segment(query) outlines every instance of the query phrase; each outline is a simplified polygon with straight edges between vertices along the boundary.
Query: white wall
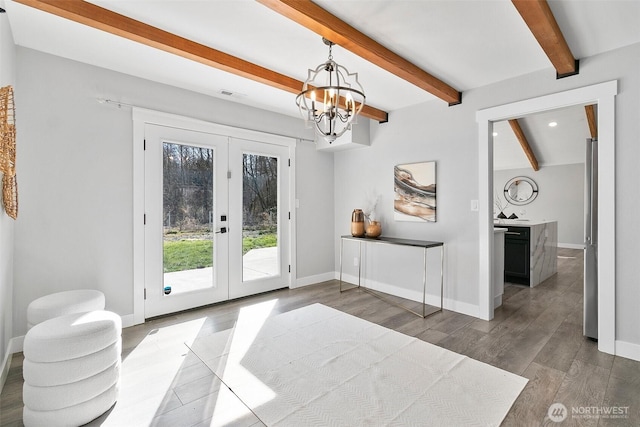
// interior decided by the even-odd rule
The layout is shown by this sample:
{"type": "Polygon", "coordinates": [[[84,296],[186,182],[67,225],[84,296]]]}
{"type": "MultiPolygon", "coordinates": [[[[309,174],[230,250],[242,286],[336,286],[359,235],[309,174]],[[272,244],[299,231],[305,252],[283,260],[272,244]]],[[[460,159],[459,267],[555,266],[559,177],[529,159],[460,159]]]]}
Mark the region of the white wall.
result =
{"type": "Polygon", "coordinates": [[[296,148],[296,189],[299,206],[297,209],[296,224],[298,236],[297,257],[297,270],[298,284],[307,284],[314,281],[323,281],[333,277],[334,266],[333,255],[334,203],[333,192],[334,178],[333,155],[329,153],[316,151],[315,143],[307,141],[301,141],[296,148]],[[300,240],[304,236],[305,241],[300,240]]]}
{"type": "MultiPolygon", "coordinates": [[[[14,336],[24,332],[25,308],[30,300],[47,292],[91,285],[106,291],[109,308],[123,315],[131,313],[131,112],[97,104],[95,97],[106,97],[150,108],[236,126],[250,123],[252,128],[307,137],[296,119],[258,110],[19,48],[17,62],[20,146],[18,154],[21,201],[21,216],[16,224],[14,276],[15,285],[14,336]]],[[[333,187],[335,204],[333,230],[328,210],[316,211],[314,236],[333,239],[334,249],[338,248],[340,234],[348,234],[351,210],[362,205],[367,192],[380,192],[380,213],[385,235],[446,241],[446,296],[466,308],[478,305],[478,218],[470,209],[470,200],[477,200],[478,142],[475,115],[477,110],[618,78],[620,94],[616,97],[616,218],[618,225],[616,271],[617,339],[640,346],[640,329],[636,328],[640,289],[636,284],[640,266],[635,260],[640,233],[640,224],[635,217],[640,208],[640,198],[626,196],[635,193],[640,127],[640,44],[582,60],[579,75],[557,81],[552,68],[463,93],[463,104],[449,108],[438,100],[391,113],[389,123],[372,126],[372,147],[335,154],[333,187]],[[393,183],[391,170],[396,163],[436,159],[438,166],[438,223],[395,223],[392,218],[393,183]]],[[[323,270],[324,259],[315,264],[316,248],[324,245],[304,235],[306,227],[298,226],[297,252],[300,271],[313,275],[323,270]]],[[[309,191],[298,184],[297,193],[301,206],[310,206],[305,198],[332,191],[330,179],[324,187],[314,178],[299,181],[315,184],[309,191]]],[[[338,269],[338,250],[334,250],[333,270],[338,269]]],[[[316,160],[309,150],[307,168],[316,160]]],[[[297,173],[305,169],[302,154],[297,173]]]]}
{"type": "MultiPolygon", "coordinates": [[[[619,226],[616,235],[616,339],[640,346],[637,310],[640,300],[640,287],[636,286],[640,273],[640,264],[635,260],[640,233],[640,223],[635,217],[640,208],[640,198],[628,196],[635,194],[637,161],[640,156],[640,146],[637,142],[640,128],[640,43],[625,48],[581,60],[579,75],[557,80],[553,68],[464,92],[461,106],[447,107],[442,101],[435,101],[392,112],[388,123],[373,128],[371,148],[335,154],[336,236],[349,233],[350,211],[363,203],[363,192],[376,191],[382,193],[383,235],[444,241],[446,245],[445,296],[471,306],[478,306],[479,236],[477,212],[470,212],[470,201],[478,199],[477,181],[478,133],[475,115],[477,110],[616,79],[619,83],[619,94],[616,99],[616,221],[619,226]],[[434,223],[411,223],[395,222],[392,217],[393,183],[392,168],[396,163],[437,160],[438,200],[438,221],[434,223]]],[[[399,273],[395,282],[401,283],[407,279],[399,273]]],[[[485,206],[482,202],[480,209],[492,210],[492,206],[485,206]]],[[[336,249],[336,270],[339,263],[336,249]]],[[[339,238],[334,247],[339,248],[339,238]]]]}
{"type": "MultiPolygon", "coordinates": [[[[477,306],[478,294],[477,280],[478,232],[476,212],[470,212],[470,199],[477,199],[476,190],[473,184],[477,181],[477,160],[474,151],[476,145],[475,110],[472,103],[463,99],[463,104],[456,107],[447,107],[443,103],[435,101],[391,113],[388,123],[372,126],[371,147],[335,154],[336,235],[349,234],[351,213],[354,208],[362,208],[366,202],[368,194],[376,193],[380,194],[377,210],[378,219],[382,222],[383,235],[445,242],[445,298],[457,302],[461,310],[473,315],[478,314],[469,311],[467,305],[477,306]],[[437,223],[396,222],[393,218],[393,167],[397,164],[436,160],[437,190],[437,223]]],[[[415,283],[418,272],[413,272],[408,278],[402,275],[403,268],[397,271],[399,283],[415,283]]],[[[338,264],[338,253],[336,249],[336,267],[338,264]]],[[[375,261],[369,261],[367,265],[375,265],[375,261]]]]}
{"type": "MultiPolygon", "coordinates": [[[[13,325],[12,321],[13,311],[13,260],[14,222],[5,212],[0,203],[0,362],[3,360],[8,349],[9,340],[13,337],[12,333],[13,325]]],[[[8,19],[6,14],[0,14],[0,87],[15,85],[15,49],[8,19]]],[[[17,178],[20,179],[20,163],[17,167],[17,178]]],[[[20,138],[19,132],[17,136],[18,142],[20,138]]],[[[4,366],[0,366],[1,373],[4,366]]],[[[0,380],[0,389],[3,384],[0,380]]],[[[19,114],[19,108],[16,113],[19,114]]]]}
{"type": "MultiPolygon", "coordinates": [[[[121,315],[133,314],[132,215],[132,129],[131,109],[97,103],[96,98],[107,98],[143,107],[223,124],[304,138],[312,137],[302,120],[202,95],[18,47],[17,54],[20,147],[18,151],[21,213],[15,229],[15,279],[14,336],[22,335],[26,329],[26,307],[31,300],[48,293],[91,286],[106,294],[107,308],[121,315]]],[[[302,208],[310,207],[321,219],[333,216],[333,203],[317,203],[315,197],[332,193],[333,179],[321,180],[316,174],[332,174],[332,159],[316,153],[302,143],[299,149],[297,197],[302,208]]],[[[298,227],[298,273],[311,275],[333,270],[332,254],[316,257],[315,248],[332,246],[332,222],[318,221],[312,230],[306,223],[298,227]]]]}
{"type": "Polygon", "coordinates": [[[504,204],[504,187],[507,181],[517,176],[527,176],[534,180],[538,186],[539,192],[535,200],[528,204],[520,206],[508,205],[504,212],[508,216],[514,213],[520,218],[535,220],[558,220],[558,240],[559,246],[575,247],[584,245],[584,164],[578,164],[551,166],[542,166],[537,172],[529,169],[494,170],[494,195],[499,195],[504,204]]]}

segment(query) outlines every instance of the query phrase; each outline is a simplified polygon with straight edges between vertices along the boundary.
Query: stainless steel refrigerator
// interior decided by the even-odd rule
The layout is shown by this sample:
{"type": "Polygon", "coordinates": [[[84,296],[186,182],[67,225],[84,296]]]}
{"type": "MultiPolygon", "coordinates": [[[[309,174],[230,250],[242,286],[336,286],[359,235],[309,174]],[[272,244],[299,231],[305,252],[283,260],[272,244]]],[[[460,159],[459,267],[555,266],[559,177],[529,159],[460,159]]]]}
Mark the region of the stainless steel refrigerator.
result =
{"type": "Polygon", "coordinates": [[[597,139],[588,138],[586,142],[585,180],[585,241],[584,264],[584,335],[595,340],[598,338],[598,273],[597,269],[598,249],[598,168],[597,139]]]}

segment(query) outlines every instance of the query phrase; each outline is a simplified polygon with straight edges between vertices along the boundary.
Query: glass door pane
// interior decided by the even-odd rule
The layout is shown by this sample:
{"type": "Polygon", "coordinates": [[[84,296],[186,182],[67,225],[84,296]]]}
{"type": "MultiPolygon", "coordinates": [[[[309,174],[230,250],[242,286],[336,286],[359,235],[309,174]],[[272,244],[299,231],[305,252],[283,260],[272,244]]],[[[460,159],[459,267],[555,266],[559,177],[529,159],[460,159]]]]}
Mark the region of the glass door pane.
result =
{"type": "Polygon", "coordinates": [[[289,273],[290,255],[289,243],[290,238],[289,201],[290,197],[289,184],[291,169],[288,165],[289,147],[285,146],[231,138],[229,148],[229,166],[231,173],[229,184],[229,298],[237,298],[289,286],[291,277],[289,273]]]}
{"type": "Polygon", "coordinates": [[[207,148],[163,142],[163,270],[164,276],[163,291],[165,295],[173,295],[214,286],[214,241],[213,237],[214,177],[214,150],[207,148]]]}
{"type": "Polygon", "coordinates": [[[219,135],[149,124],[145,125],[145,273],[145,318],[188,309],[229,299],[229,278],[228,198],[228,138],[219,135]]]}
{"type": "Polygon", "coordinates": [[[278,181],[278,158],[263,155],[243,153],[242,210],[242,282],[280,275],[280,269],[278,245],[278,181]]]}

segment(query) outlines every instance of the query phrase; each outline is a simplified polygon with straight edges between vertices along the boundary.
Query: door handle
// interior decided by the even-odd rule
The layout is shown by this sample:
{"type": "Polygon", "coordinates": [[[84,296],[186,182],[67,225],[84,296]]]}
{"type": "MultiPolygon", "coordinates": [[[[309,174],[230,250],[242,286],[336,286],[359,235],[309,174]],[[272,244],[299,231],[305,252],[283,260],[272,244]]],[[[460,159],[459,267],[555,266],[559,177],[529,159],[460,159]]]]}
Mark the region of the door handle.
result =
{"type": "Polygon", "coordinates": [[[516,235],[520,236],[522,234],[518,232],[505,232],[505,234],[512,235],[516,235]]]}
{"type": "Polygon", "coordinates": [[[217,231],[215,231],[215,234],[223,234],[227,233],[227,229],[226,227],[222,227],[217,231]]]}

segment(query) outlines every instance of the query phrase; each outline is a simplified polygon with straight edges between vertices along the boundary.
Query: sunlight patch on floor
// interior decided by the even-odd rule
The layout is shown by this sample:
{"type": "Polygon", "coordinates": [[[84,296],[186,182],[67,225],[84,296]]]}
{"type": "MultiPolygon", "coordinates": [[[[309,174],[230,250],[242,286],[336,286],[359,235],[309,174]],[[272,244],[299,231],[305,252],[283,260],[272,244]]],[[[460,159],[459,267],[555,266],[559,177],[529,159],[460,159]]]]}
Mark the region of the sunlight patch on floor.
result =
{"type": "Polygon", "coordinates": [[[229,375],[233,375],[234,381],[239,381],[244,384],[250,384],[254,392],[254,396],[259,396],[260,402],[251,402],[254,404],[259,404],[267,402],[275,397],[275,393],[268,387],[254,376],[250,371],[243,366],[243,359],[253,344],[256,338],[262,329],[265,321],[270,315],[277,302],[277,298],[269,301],[242,308],[239,314],[237,324],[229,338],[229,351],[226,359],[219,367],[217,373],[224,382],[229,375]]]}
{"type": "Polygon", "coordinates": [[[157,329],[150,332],[122,362],[119,398],[113,410],[102,425],[107,426],[140,425],[150,425],[155,415],[163,410],[167,405],[171,405],[172,388],[189,352],[184,342],[193,342],[206,321],[205,317],[198,319],[157,329]]]}

